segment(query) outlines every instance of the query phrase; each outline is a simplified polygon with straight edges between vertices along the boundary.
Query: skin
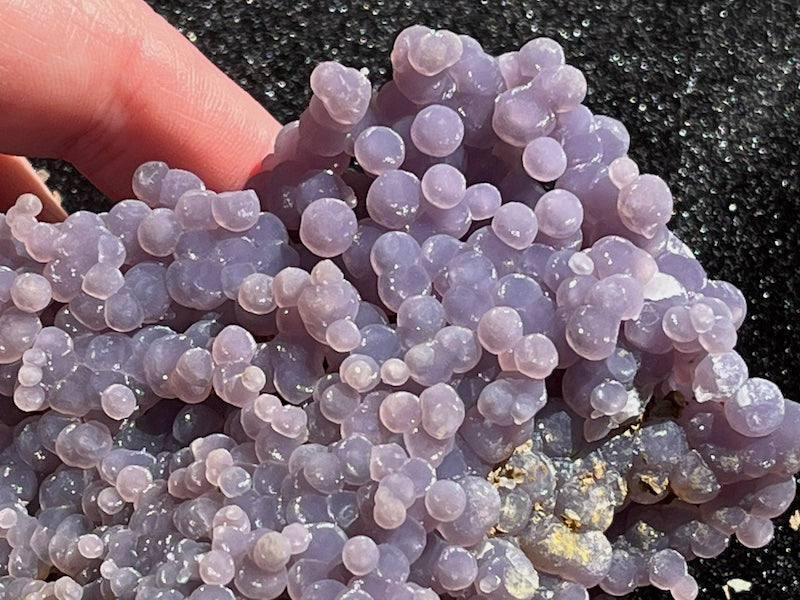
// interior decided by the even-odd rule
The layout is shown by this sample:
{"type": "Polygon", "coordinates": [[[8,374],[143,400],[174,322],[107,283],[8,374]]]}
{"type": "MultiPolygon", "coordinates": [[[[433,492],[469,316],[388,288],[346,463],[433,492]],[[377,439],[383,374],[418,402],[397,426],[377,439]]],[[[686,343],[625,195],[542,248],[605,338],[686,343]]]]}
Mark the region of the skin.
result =
{"type": "Polygon", "coordinates": [[[5,211],[23,191],[40,195],[46,207],[42,216],[53,221],[65,215],[22,156],[60,158],[70,162],[113,201],[132,197],[130,178],[138,165],[149,160],[162,160],[171,166],[196,172],[211,190],[239,189],[271,150],[280,125],[255,100],[222,73],[185,38],[141,0],[61,0],[52,3],[39,0],[0,0],[0,154],[0,210],[5,211]]]}

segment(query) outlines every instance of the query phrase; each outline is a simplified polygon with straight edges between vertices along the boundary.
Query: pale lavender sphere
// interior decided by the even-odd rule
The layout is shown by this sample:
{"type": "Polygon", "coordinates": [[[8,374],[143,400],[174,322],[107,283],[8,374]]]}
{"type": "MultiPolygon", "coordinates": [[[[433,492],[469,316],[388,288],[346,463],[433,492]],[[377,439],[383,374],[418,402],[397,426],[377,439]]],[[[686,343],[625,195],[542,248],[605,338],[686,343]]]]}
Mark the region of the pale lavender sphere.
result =
{"type": "Polygon", "coordinates": [[[80,600],[83,595],[83,587],[67,575],[56,580],[53,585],[53,592],[57,600],[80,600]]]}
{"type": "Polygon", "coordinates": [[[354,321],[350,319],[340,319],[330,324],[325,333],[326,341],[331,348],[338,352],[349,352],[358,347],[362,340],[362,336],[358,327],[354,321]]]}
{"type": "Polygon", "coordinates": [[[363,117],[367,110],[371,96],[371,87],[369,81],[359,70],[345,66],[333,61],[327,61],[317,65],[312,72],[310,80],[311,88],[315,96],[321,100],[330,118],[341,125],[354,125],[363,117]]]}
{"type": "Polygon", "coordinates": [[[785,400],[780,390],[773,382],[760,378],[750,378],[741,385],[733,396],[724,401],[725,415],[731,427],[739,433],[748,437],[762,437],[776,430],[782,423],[785,412],[785,400]]]}
{"type": "Polygon", "coordinates": [[[454,65],[462,55],[463,47],[461,39],[452,32],[444,30],[435,31],[429,30],[420,37],[413,46],[409,47],[408,56],[409,64],[421,75],[431,77],[439,74],[446,69],[454,65]]]}
{"type": "Polygon", "coordinates": [[[410,135],[415,147],[424,154],[435,157],[445,157],[453,153],[460,145],[464,136],[464,126],[460,116],[451,108],[441,105],[435,104],[422,109],[415,117],[411,125],[410,135]]]}
{"type": "Polygon", "coordinates": [[[242,308],[248,312],[253,314],[260,315],[268,314],[274,310],[276,306],[273,290],[273,286],[274,278],[262,273],[253,273],[244,278],[238,288],[237,295],[237,301],[242,308]]]}
{"type": "Polygon", "coordinates": [[[226,364],[244,362],[250,361],[256,348],[255,340],[250,332],[238,325],[230,325],[221,330],[214,339],[211,348],[213,358],[216,364],[226,364]]]}
{"type": "Polygon", "coordinates": [[[448,209],[457,206],[464,198],[466,191],[466,180],[463,174],[457,168],[443,163],[431,166],[424,174],[421,180],[421,190],[426,200],[435,208],[448,209]]]}
{"type": "Polygon", "coordinates": [[[283,308],[297,306],[298,301],[303,291],[310,283],[310,276],[308,272],[296,267],[287,267],[275,275],[272,284],[272,292],[276,305],[283,308]]]}
{"type": "Polygon", "coordinates": [[[124,508],[125,504],[124,500],[121,499],[114,487],[105,487],[97,494],[96,499],[98,510],[107,515],[114,515],[118,513],[124,508]]]}
{"type": "Polygon", "coordinates": [[[180,235],[181,229],[173,211],[166,208],[156,208],[142,219],[137,230],[137,239],[142,249],[153,256],[158,257],[164,257],[173,253],[177,244],[180,235]]]}
{"type": "Polygon", "coordinates": [[[587,88],[587,82],[582,72],[571,65],[559,65],[561,66],[542,69],[532,84],[533,88],[544,96],[553,110],[558,113],[567,112],[579,106],[586,96],[587,88]]]}
{"type": "Polygon", "coordinates": [[[630,147],[630,135],[627,129],[621,121],[605,115],[595,115],[593,119],[593,124],[595,129],[595,133],[598,137],[602,145],[603,162],[611,163],[613,159],[619,158],[625,156],[630,147]]]}
{"type": "Polygon", "coordinates": [[[505,84],[507,88],[512,88],[525,84],[525,79],[520,72],[519,55],[519,51],[511,51],[504,53],[497,57],[498,65],[505,84]]]}
{"type": "Polygon", "coordinates": [[[608,173],[610,179],[615,186],[620,189],[632,183],[640,174],[638,166],[632,159],[627,156],[622,156],[615,159],[609,164],[608,173]]]}
{"type": "Polygon", "coordinates": [[[124,264],[125,258],[125,247],[121,240],[112,235],[101,235],[97,242],[98,258],[99,263],[107,264],[110,266],[119,268],[124,264]]]}
{"type": "Polygon", "coordinates": [[[228,583],[233,579],[235,572],[235,564],[229,553],[218,550],[211,550],[202,556],[199,563],[199,574],[204,583],[211,585],[224,585],[228,583]]]}
{"type": "Polygon", "coordinates": [[[359,408],[361,398],[359,393],[345,383],[334,383],[326,388],[323,392],[317,394],[320,413],[327,419],[333,423],[342,423],[359,408]]]}
{"type": "Polygon", "coordinates": [[[535,93],[529,84],[500,93],[495,102],[495,107],[492,117],[492,127],[496,135],[505,142],[518,148],[524,148],[535,139],[546,136],[551,133],[555,123],[555,115],[544,99],[535,93]]]}
{"type": "Polygon", "coordinates": [[[465,589],[472,584],[478,574],[478,564],[473,554],[465,548],[450,546],[440,555],[436,565],[435,574],[440,585],[447,591],[454,592],[465,589]]]}
{"type": "Polygon", "coordinates": [[[697,582],[692,576],[687,574],[678,581],[670,591],[675,600],[695,600],[698,596],[699,590],[697,582]]]}
{"type": "Polygon", "coordinates": [[[49,305],[52,298],[52,290],[50,282],[44,277],[35,273],[24,273],[17,276],[14,280],[10,290],[10,296],[17,308],[25,312],[31,313],[35,313],[39,312],[49,305]]]}
{"type": "Polygon", "coordinates": [[[377,546],[371,538],[363,535],[359,535],[349,539],[344,545],[342,549],[342,561],[345,567],[355,576],[362,576],[368,574],[377,567],[379,558],[379,551],[377,546]]]}
{"type": "Polygon", "coordinates": [[[624,550],[615,548],[613,552],[611,562],[612,566],[604,579],[600,583],[600,587],[609,594],[615,596],[622,596],[636,589],[637,579],[637,573],[641,571],[643,561],[638,557],[624,550]]]}
{"type": "Polygon", "coordinates": [[[124,286],[125,280],[118,268],[105,263],[99,262],[91,267],[84,276],[81,287],[82,291],[91,296],[100,300],[106,300],[112,296],[124,286]]]}
{"type": "Polygon", "coordinates": [[[736,530],[736,538],[742,545],[748,548],[759,548],[764,546],[770,542],[774,535],[774,525],[770,519],[756,515],[748,515],[742,523],[740,523],[736,530]]]}
{"type": "Polygon", "coordinates": [[[523,322],[517,311],[510,307],[501,306],[490,309],[480,319],[477,326],[477,335],[483,347],[494,354],[500,354],[511,349],[517,341],[523,337],[523,322]]]}
{"type": "Polygon", "coordinates": [[[266,571],[277,571],[286,565],[292,555],[304,551],[308,544],[309,535],[303,526],[299,523],[288,526],[282,533],[274,531],[269,531],[258,537],[251,551],[252,558],[257,565],[266,571]],[[297,535],[294,534],[297,528],[297,535]]]}
{"type": "Polygon", "coordinates": [[[460,517],[466,508],[467,500],[463,487],[456,482],[448,480],[438,480],[427,490],[425,498],[425,506],[430,516],[440,522],[450,522],[454,521],[460,517]]]}
{"type": "Polygon", "coordinates": [[[686,562],[683,556],[673,549],[664,549],[654,554],[650,560],[648,566],[648,575],[651,583],[656,587],[663,590],[668,590],[674,588],[686,574],[686,562]]]}
{"type": "Polygon", "coordinates": [[[307,430],[308,415],[302,410],[297,407],[289,405],[284,405],[275,409],[270,416],[270,424],[275,432],[287,438],[296,439],[306,434],[307,430]]]}
{"type": "Polygon", "coordinates": [[[253,190],[244,190],[236,192],[222,192],[212,197],[211,204],[212,214],[216,223],[221,227],[229,231],[238,232],[246,231],[255,225],[258,219],[260,211],[259,199],[253,190]]]}
{"type": "Polygon", "coordinates": [[[410,370],[403,360],[396,358],[390,358],[381,365],[380,372],[382,382],[393,387],[401,386],[407,382],[410,376],[410,370]]]}
{"type": "Polygon", "coordinates": [[[80,537],[77,544],[78,550],[82,556],[89,559],[98,558],[101,556],[104,549],[104,544],[102,539],[95,534],[85,534],[80,537]]]}
{"type": "Polygon", "coordinates": [[[638,319],[644,306],[644,289],[638,280],[628,274],[615,274],[599,280],[590,288],[584,299],[584,302],[604,308],[622,320],[638,319]]]}
{"type": "Polygon", "coordinates": [[[387,491],[378,490],[375,496],[375,503],[373,511],[373,519],[378,526],[386,530],[394,530],[400,527],[405,521],[407,517],[407,510],[402,501],[387,491]]]}
{"type": "Polygon", "coordinates": [[[152,475],[149,470],[144,467],[137,465],[129,465],[120,470],[117,476],[116,483],[117,492],[122,499],[127,502],[136,502],[149,485],[153,482],[152,475]]]}
{"type": "Polygon", "coordinates": [[[333,198],[322,198],[312,202],[303,212],[301,218],[299,235],[301,240],[310,251],[323,258],[329,258],[342,254],[352,244],[357,228],[357,221],[354,212],[344,201],[333,198]]]}
{"type": "Polygon", "coordinates": [[[551,137],[541,137],[533,140],[526,145],[522,155],[522,163],[525,170],[532,178],[542,182],[552,182],[559,178],[567,168],[567,157],[560,143],[551,137]]]}
{"type": "Polygon", "coordinates": [[[686,343],[697,339],[697,333],[692,324],[690,314],[690,309],[685,306],[676,306],[670,308],[665,312],[662,323],[663,329],[666,335],[675,341],[686,343]]]}
{"type": "Polygon", "coordinates": [[[132,188],[135,196],[141,200],[146,201],[150,200],[155,201],[157,200],[165,177],[169,171],[169,167],[166,163],[159,161],[150,161],[139,166],[134,173],[132,180],[132,188]]]}
{"type": "Polygon", "coordinates": [[[413,237],[404,232],[389,231],[380,236],[373,245],[370,254],[370,263],[375,274],[382,275],[402,267],[409,267],[414,265],[418,262],[421,252],[419,245],[413,237]]]}
{"type": "Polygon", "coordinates": [[[405,143],[400,135],[391,128],[383,126],[374,126],[366,129],[357,136],[354,146],[354,154],[360,165],[368,172],[375,175],[391,170],[400,168],[405,159],[405,143]]]}
{"type": "Polygon", "coordinates": [[[499,190],[493,185],[489,183],[477,183],[466,188],[463,200],[465,204],[469,207],[472,219],[477,221],[492,218],[502,203],[502,198],[499,190]]]}
{"type": "Polygon", "coordinates": [[[495,234],[506,244],[515,250],[522,250],[531,245],[538,231],[538,223],[534,211],[529,207],[519,202],[509,202],[499,207],[492,219],[491,226],[495,234]]]}
{"type": "Polygon", "coordinates": [[[457,393],[451,386],[444,383],[439,383],[426,389],[420,394],[419,399],[422,414],[421,423],[423,428],[428,435],[437,440],[445,440],[452,437],[460,427],[464,419],[465,413],[463,402],[459,397],[457,393]]]}
{"type": "Polygon", "coordinates": [[[601,383],[594,388],[590,395],[590,402],[593,409],[605,415],[610,416],[619,413],[625,406],[628,400],[628,393],[624,386],[618,381],[608,381],[601,383]]]}
{"type": "Polygon", "coordinates": [[[366,208],[371,218],[377,223],[389,229],[402,229],[411,223],[415,218],[421,202],[421,192],[419,179],[412,173],[401,170],[391,170],[383,173],[371,184],[366,199],[366,208]]]}
{"type": "Polygon", "coordinates": [[[100,396],[100,402],[104,412],[113,419],[118,420],[124,419],[130,417],[136,409],[137,405],[137,401],[135,395],[131,389],[126,386],[119,384],[112,384],[103,390],[100,396]]]}
{"type": "Polygon", "coordinates": [[[374,388],[379,382],[379,366],[373,358],[367,355],[351,354],[341,364],[339,368],[340,378],[346,383],[359,392],[366,392],[374,388]]]}
{"type": "Polygon", "coordinates": [[[565,57],[563,49],[560,44],[551,38],[543,37],[539,37],[527,42],[520,48],[518,57],[520,72],[527,77],[535,77],[542,69],[557,67],[563,65],[565,61],[565,57]]]}
{"type": "Polygon", "coordinates": [[[56,258],[56,250],[55,246],[56,239],[59,234],[58,229],[54,225],[47,223],[38,223],[32,227],[29,237],[26,238],[25,245],[26,250],[33,259],[43,263],[56,258]]]}
{"type": "Polygon", "coordinates": [[[583,206],[579,198],[569,191],[561,189],[554,189],[543,194],[536,203],[534,210],[537,219],[539,231],[548,236],[557,239],[565,239],[579,231],[583,222],[584,214],[583,206]]]}
{"type": "Polygon", "coordinates": [[[213,485],[218,485],[221,472],[233,465],[233,457],[227,449],[223,448],[215,448],[209,452],[205,458],[205,478],[213,485]]]}
{"type": "Polygon", "coordinates": [[[694,375],[693,391],[698,402],[705,402],[711,400],[720,402],[732,397],[748,378],[748,368],[742,357],[735,350],[715,355],[708,355],[697,364],[694,375]]]}
{"type": "Polygon", "coordinates": [[[513,345],[513,357],[516,368],[522,373],[534,379],[544,379],[551,374],[558,364],[558,352],[551,339],[540,333],[532,333],[521,338],[513,345]]]}
{"type": "Polygon", "coordinates": [[[422,419],[422,411],[419,397],[406,391],[399,391],[388,394],[381,402],[379,412],[381,421],[388,430],[394,433],[406,433],[411,431],[419,425],[422,419]]]}
{"type": "Polygon", "coordinates": [[[251,490],[252,484],[252,478],[249,472],[242,467],[237,465],[233,465],[225,469],[219,474],[218,485],[221,493],[227,498],[236,498],[245,494],[251,490]]]}
{"type": "Polygon", "coordinates": [[[617,202],[617,208],[623,224],[633,232],[642,235],[647,238],[652,238],[659,227],[666,224],[671,218],[673,203],[672,195],[666,183],[660,178],[654,175],[641,175],[620,190],[617,202]]]}
{"type": "Polygon", "coordinates": [[[702,302],[698,302],[689,308],[689,316],[693,329],[698,333],[704,333],[709,331],[713,328],[716,318],[714,311],[710,306],[702,302]]]}
{"type": "Polygon", "coordinates": [[[200,189],[193,189],[185,192],[179,197],[174,210],[176,218],[181,227],[186,231],[199,230],[211,230],[218,227],[212,211],[212,200],[217,195],[208,190],[200,189]]]}
{"type": "Polygon", "coordinates": [[[111,448],[113,442],[108,428],[99,422],[92,421],[84,423],[76,424],[74,423],[61,430],[55,440],[54,449],[63,462],[70,466],[82,468],[90,468],[96,466],[108,452],[111,448]]]}
{"type": "Polygon", "coordinates": [[[21,386],[28,387],[37,386],[41,381],[43,374],[42,370],[39,366],[32,364],[26,364],[21,367],[17,375],[17,379],[21,386]]]}
{"type": "Polygon", "coordinates": [[[157,199],[147,198],[141,199],[154,207],[163,207],[171,209],[175,207],[177,201],[181,195],[190,190],[197,189],[205,189],[203,182],[193,173],[182,169],[172,168],[167,170],[161,178],[157,185],[158,192],[157,199]]]}
{"type": "Polygon", "coordinates": [[[600,360],[609,357],[616,346],[619,330],[619,320],[611,313],[601,308],[589,305],[585,305],[578,308],[568,319],[566,329],[566,338],[571,348],[579,355],[590,360],[600,360]]]}

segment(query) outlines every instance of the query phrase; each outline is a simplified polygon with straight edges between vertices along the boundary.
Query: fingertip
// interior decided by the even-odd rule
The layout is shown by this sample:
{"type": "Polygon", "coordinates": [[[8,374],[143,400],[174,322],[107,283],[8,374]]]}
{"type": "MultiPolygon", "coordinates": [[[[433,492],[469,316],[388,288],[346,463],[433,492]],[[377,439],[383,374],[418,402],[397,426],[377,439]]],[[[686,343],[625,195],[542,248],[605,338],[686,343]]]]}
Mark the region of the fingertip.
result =
{"type": "Polygon", "coordinates": [[[122,50],[125,75],[116,78],[111,87],[112,110],[99,114],[93,134],[95,147],[110,147],[115,150],[120,139],[125,141],[124,152],[111,152],[111,163],[97,165],[90,152],[76,159],[92,180],[110,173],[123,173],[124,186],[114,181],[100,189],[124,188],[127,193],[133,172],[141,163],[152,160],[162,160],[172,167],[192,171],[204,181],[209,189],[222,190],[240,189],[272,148],[281,125],[248,93],[226,75],[164,18],[140,0],[131,3],[132,18],[139,21],[141,35],[128,40],[129,47],[122,50]]]}
{"type": "Polygon", "coordinates": [[[38,217],[40,221],[55,222],[64,220],[67,214],[54,194],[47,186],[28,160],[23,157],[0,154],[0,180],[2,180],[2,190],[0,190],[0,209],[4,213],[16,202],[20,195],[27,193],[33,193],[41,200],[43,207],[38,217]]]}
{"type": "Polygon", "coordinates": [[[280,125],[256,100],[225,75],[188,40],[142,0],[73,0],[9,11],[7,23],[12,44],[0,44],[0,62],[14,73],[32,73],[0,87],[0,153],[63,158],[74,164],[82,174],[113,201],[131,197],[131,178],[138,165],[154,159],[198,174],[212,190],[239,189],[271,148],[280,125]]]}

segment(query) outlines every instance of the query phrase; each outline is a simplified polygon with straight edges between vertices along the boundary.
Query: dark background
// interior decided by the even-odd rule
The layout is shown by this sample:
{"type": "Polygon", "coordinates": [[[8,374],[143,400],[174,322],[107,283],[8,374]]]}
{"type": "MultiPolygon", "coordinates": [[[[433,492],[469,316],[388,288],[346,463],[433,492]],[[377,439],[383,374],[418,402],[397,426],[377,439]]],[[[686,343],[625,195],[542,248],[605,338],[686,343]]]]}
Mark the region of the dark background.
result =
{"type": "MultiPolygon", "coordinates": [[[[669,182],[677,203],[672,225],[694,250],[712,277],[726,279],[740,287],[749,302],[749,315],[740,332],[739,347],[753,374],[775,380],[788,398],[800,400],[800,325],[797,318],[800,299],[800,178],[798,171],[800,144],[800,1],[680,2],[659,1],[553,0],[542,2],[498,2],[486,0],[321,2],[148,0],[151,5],[189,38],[207,56],[283,122],[296,118],[309,99],[308,76],[315,63],[332,58],[354,67],[368,67],[375,84],[387,80],[392,39],[405,26],[418,23],[472,35],[494,54],[518,48],[527,39],[546,34],[562,42],[569,62],[584,71],[589,84],[588,105],[594,112],[619,117],[632,133],[631,154],[644,172],[656,173],[669,182]]],[[[776,520],[776,539],[767,549],[747,550],[736,543],[718,559],[692,562],[691,570],[701,584],[700,599],[726,598],[721,585],[735,576],[753,583],[752,591],[732,595],[736,598],[800,598],[800,535],[788,526],[788,516],[800,507],[797,500],[786,515],[776,520]]],[[[102,196],[68,166],[51,161],[35,162],[53,172],[50,184],[62,193],[67,210],[108,208],[102,196]]],[[[666,598],[668,594],[647,588],[630,598],[666,598]]]]}

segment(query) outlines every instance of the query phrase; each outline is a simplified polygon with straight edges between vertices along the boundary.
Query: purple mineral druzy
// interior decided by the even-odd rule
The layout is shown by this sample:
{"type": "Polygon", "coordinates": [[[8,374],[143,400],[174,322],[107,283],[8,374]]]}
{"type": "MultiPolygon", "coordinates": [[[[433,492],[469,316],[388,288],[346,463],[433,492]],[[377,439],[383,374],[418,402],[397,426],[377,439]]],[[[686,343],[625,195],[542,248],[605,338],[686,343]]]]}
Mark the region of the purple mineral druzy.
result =
{"type": "Polygon", "coordinates": [[[300,118],[284,127],[249,190],[209,191],[197,176],[157,161],[144,164],[133,175],[134,198],[101,215],[78,211],[57,225],[37,222],[41,201],[26,194],[0,220],[0,396],[15,408],[0,416],[0,599],[58,598],[370,600],[450,597],[503,600],[621,596],[649,584],[679,600],[694,600],[699,590],[686,562],[721,554],[733,534],[745,547],[763,547],[773,536],[772,520],[790,506],[800,465],[800,407],[746,365],[734,348],[747,308],[735,286],[710,279],[691,251],[666,228],[674,205],[668,185],[657,175],[643,174],[627,154],[630,138],[622,123],[583,106],[587,83],[554,40],[540,37],[496,58],[469,37],[416,25],[400,33],[391,52],[393,79],[375,91],[365,72],[333,62],[318,64],[311,76],[312,98],[300,118]]]}

